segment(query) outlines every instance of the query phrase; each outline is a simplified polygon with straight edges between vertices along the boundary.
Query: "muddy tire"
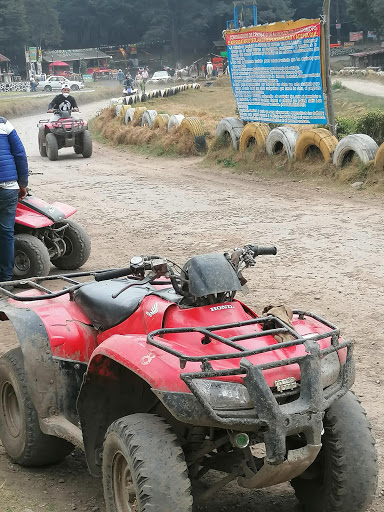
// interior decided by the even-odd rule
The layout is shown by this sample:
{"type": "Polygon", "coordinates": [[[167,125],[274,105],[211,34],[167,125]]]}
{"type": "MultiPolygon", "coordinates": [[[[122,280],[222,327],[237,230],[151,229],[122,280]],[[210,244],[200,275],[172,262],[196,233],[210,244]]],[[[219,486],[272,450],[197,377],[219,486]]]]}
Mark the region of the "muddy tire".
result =
{"type": "Polygon", "coordinates": [[[28,393],[23,356],[20,348],[16,348],[3,355],[0,359],[0,438],[5,450],[14,462],[24,466],[40,466],[55,463],[64,459],[74,448],[72,444],[60,438],[44,434],[40,429],[37,412],[28,393]]]}
{"type": "Polygon", "coordinates": [[[39,152],[42,157],[47,157],[47,153],[45,135],[44,129],[42,126],[40,129],[39,127],[38,138],[38,142],[39,152]]]}
{"type": "Polygon", "coordinates": [[[48,275],[51,266],[49,253],[47,248],[41,240],[34,236],[29,234],[16,234],[14,242],[14,249],[15,253],[14,258],[14,264],[13,275],[16,280],[48,275]]]}
{"type": "Polygon", "coordinates": [[[241,133],[244,127],[244,123],[240,119],[236,118],[227,117],[220,120],[216,128],[216,138],[222,138],[228,143],[225,145],[232,145],[235,150],[238,150],[239,146],[239,141],[241,133]]]}
{"type": "Polygon", "coordinates": [[[50,133],[49,132],[46,136],[46,149],[48,158],[52,161],[56,161],[58,158],[58,143],[56,138],[54,134],[50,133]]]}
{"type": "Polygon", "coordinates": [[[62,270],[74,270],[79,268],[88,260],[91,249],[91,242],[87,233],[83,227],[75,222],[67,219],[67,221],[55,223],[54,227],[60,227],[65,224],[68,224],[63,236],[66,246],[66,251],[64,255],[52,260],[53,265],[62,270]]]}
{"type": "Polygon", "coordinates": [[[322,128],[317,128],[304,131],[298,137],[295,148],[295,159],[298,161],[303,161],[307,156],[311,146],[317,147],[320,151],[325,162],[329,162],[332,158],[334,152],[338,144],[338,140],[329,130],[322,128]]]}
{"type": "Polygon", "coordinates": [[[119,510],[139,510],[143,512],[188,512],[192,511],[191,485],[188,475],[188,471],[183,452],[174,433],[171,428],[162,418],[149,414],[135,414],[118,419],[110,426],[106,435],[103,452],[103,485],[107,512],[115,512],[119,510]]]}
{"type": "Polygon", "coordinates": [[[198,152],[203,153],[207,151],[207,145],[202,123],[197,117],[186,117],[181,121],[180,128],[181,132],[189,132],[194,139],[195,147],[198,152]]]}
{"type": "Polygon", "coordinates": [[[239,140],[239,149],[242,153],[254,144],[258,149],[265,150],[267,138],[270,132],[270,128],[267,124],[258,122],[250,123],[245,125],[241,133],[239,140]]]}
{"type": "Polygon", "coordinates": [[[279,154],[284,152],[290,160],[294,157],[295,146],[299,135],[293,128],[285,126],[272,129],[267,138],[266,145],[266,151],[268,155],[274,155],[279,154]]]}
{"type": "Polygon", "coordinates": [[[334,165],[341,168],[348,164],[353,158],[356,155],[363,164],[365,165],[374,159],[378,149],[377,143],[369,136],[365,134],[352,134],[341,139],[337,145],[333,155],[333,161],[334,165]]]}
{"type": "Polygon", "coordinates": [[[169,119],[169,115],[167,114],[158,114],[154,120],[152,128],[154,130],[161,128],[167,127],[168,125],[169,119]]]}
{"type": "Polygon", "coordinates": [[[92,143],[92,139],[89,131],[87,130],[86,129],[83,133],[82,142],[82,150],[81,152],[84,158],[88,158],[91,157],[93,148],[92,143]]]}
{"type": "Polygon", "coordinates": [[[154,121],[157,116],[157,111],[155,110],[146,110],[143,114],[141,122],[142,127],[143,126],[147,126],[152,129],[154,122],[154,121]]]}
{"type": "Polygon", "coordinates": [[[180,114],[175,114],[177,115],[171,115],[169,119],[168,126],[167,128],[169,133],[173,128],[179,127],[184,118],[184,115],[180,114]]]}
{"type": "Polygon", "coordinates": [[[365,412],[355,395],[350,391],[343,397],[334,403],[326,413],[324,420],[324,434],[322,438],[323,446],[317,458],[308,470],[291,482],[297,497],[302,504],[306,512],[362,512],[368,509],[374,497],[377,485],[378,471],[375,443],[365,412]]]}

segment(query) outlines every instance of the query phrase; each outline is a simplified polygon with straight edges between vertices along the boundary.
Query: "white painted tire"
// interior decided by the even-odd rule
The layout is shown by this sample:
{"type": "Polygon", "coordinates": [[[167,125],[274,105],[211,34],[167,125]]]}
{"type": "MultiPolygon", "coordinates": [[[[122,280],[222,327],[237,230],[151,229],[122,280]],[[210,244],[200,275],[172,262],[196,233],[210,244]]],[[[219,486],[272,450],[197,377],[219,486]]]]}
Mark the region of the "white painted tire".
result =
{"type": "Polygon", "coordinates": [[[184,118],[184,115],[180,114],[176,115],[172,115],[169,120],[168,125],[168,132],[169,132],[174,128],[180,126],[180,125],[184,118]]]}
{"type": "Polygon", "coordinates": [[[115,108],[115,112],[116,116],[119,116],[120,112],[121,108],[122,110],[123,104],[117,104],[115,108]]]}
{"type": "Polygon", "coordinates": [[[363,164],[367,164],[374,159],[378,149],[377,143],[369,136],[365,134],[353,134],[345,137],[340,140],[335,149],[333,156],[333,164],[338,167],[344,167],[353,157],[355,153],[363,164]]]}
{"type": "Polygon", "coordinates": [[[284,150],[289,159],[293,159],[294,155],[296,143],[299,135],[293,128],[286,126],[281,126],[283,127],[274,128],[269,134],[267,138],[266,145],[266,150],[267,154],[271,155],[275,155],[280,153],[284,150]]]}
{"type": "Polygon", "coordinates": [[[126,112],[124,121],[126,125],[130,124],[133,120],[135,111],[135,108],[128,108],[126,112]]]}
{"type": "Polygon", "coordinates": [[[223,137],[230,138],[233,146],[235,150],[238,150],[240,136],[244,126],[244,123],[240,119],[232,117],[228,117],[220,120],[216,128],[216,138],[223,137]]]}
{"type": "Polygon", "coordinates": [[[157,111],[155,110],[146,110],[143,115],[141,125],[144,126],[149,126],[149,128],[152,128],[153,126],[154,121],[157,115],[157,111]]]}

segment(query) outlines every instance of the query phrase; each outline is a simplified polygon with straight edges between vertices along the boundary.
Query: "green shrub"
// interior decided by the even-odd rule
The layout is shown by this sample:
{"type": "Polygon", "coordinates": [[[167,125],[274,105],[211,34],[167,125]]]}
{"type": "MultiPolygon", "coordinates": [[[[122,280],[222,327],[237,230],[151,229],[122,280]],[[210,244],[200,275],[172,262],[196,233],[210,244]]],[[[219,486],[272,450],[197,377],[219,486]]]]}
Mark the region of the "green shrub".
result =
{"type": "Polygon", "coordinates": [[[378,145],[382,144],[384,141],[384,112],[380,110],[372,110],[362,115],[357,119],[356,124],[356,133],[363,133],[368,135],[374,139],[378,145]]]}
{"type": "Polygon", "coordinates": [[[332,86],[333,90],[338,91],[342,89],[346,89],[345,88],[342,84],[341,81],[337,80],[334,82],[333,82],[332,86]]]}
{"type": "Polygon", "coordinates": [[[351,134],[357,133],[356,123],[356,119],[336,117],[337,130],[337,134],[338,138],[344,137],[351,134]]]}

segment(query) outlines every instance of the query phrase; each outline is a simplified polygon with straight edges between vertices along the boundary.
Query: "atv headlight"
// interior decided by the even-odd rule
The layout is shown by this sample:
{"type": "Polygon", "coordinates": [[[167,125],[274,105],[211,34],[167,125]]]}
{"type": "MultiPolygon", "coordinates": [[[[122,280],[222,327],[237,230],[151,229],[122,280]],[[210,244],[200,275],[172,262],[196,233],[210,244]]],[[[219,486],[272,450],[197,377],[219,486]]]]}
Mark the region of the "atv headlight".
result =
{"type": "Polygon", "coordinates": [[[237,383],[233,383],[210,380],[197,379],[193,381],[200,395],[206,400],[207,400],[213,409],[229,410],[246,409],[252,409],[253,405],[248,392],[245,386],[237,383]]]}

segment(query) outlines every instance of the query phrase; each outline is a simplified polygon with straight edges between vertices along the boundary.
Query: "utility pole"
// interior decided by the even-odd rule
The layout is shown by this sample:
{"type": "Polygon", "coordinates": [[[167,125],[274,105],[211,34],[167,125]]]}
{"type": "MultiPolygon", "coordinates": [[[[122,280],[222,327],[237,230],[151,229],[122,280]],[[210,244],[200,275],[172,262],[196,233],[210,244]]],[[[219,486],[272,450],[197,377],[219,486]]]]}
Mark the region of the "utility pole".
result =
{"type": "Polygon", "coordinates": [[[335,3],[336,9],[336,22],[337,40],[340,45],[341,43],[341,32],[340,13],[339,0],[336,0],[336,5],[335,3]]]}
{"type": "Polygon", "coordinates": [[[333,93],[330,69],[330,0],[324,0],[323,7],[323,47],[324,63],[325,83],[325,87],[327,110],[328,126],[332,134],[336,136],[336,128],[334,107],[333,98],[333,93]]]}

